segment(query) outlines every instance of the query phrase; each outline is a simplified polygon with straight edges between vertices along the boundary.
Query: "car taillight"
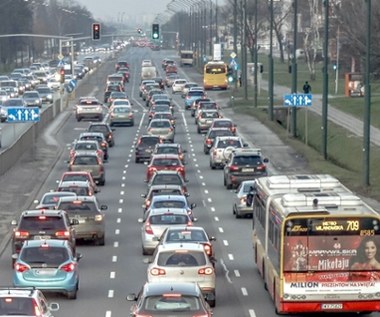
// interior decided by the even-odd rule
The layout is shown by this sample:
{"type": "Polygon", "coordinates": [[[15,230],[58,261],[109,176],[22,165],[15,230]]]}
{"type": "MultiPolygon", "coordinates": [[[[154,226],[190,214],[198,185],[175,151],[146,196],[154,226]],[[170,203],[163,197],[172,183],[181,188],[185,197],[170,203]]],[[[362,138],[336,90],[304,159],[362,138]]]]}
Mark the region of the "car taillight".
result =
{"type": "Polygon", "coordinates": [[[153,231],[149,222],[148,221],[145,225],[145,232],[148,234],[153,234],[153,231]]]}
{"type": "Polygon", "coordinates": [[[229,169],[231,172],[234,171],[238,171],[239,167],[235,165],[231,165],[229,168],[229,169]]]}
{"type": "Polygon", "coordinates": [[[199,269],[198,272],[199,275],[209,275],[213,274],[214,270],[210,267],[206,267],[199,269]]]}
{"type": "Polygon", "coordinates": [[[29,232],[25,231],[15,231],[15,237],[19,238],[26,239],[29,237],[29,232]]]}
{"type": "Polygon", "coordinates": [[[245,195],[245,197],[241,197],[240,200],[240,204],[245,204],[247,200],[246,197],[245,195]]]}
{"type": "Polygon", "coordinates": [[[70,232],[68,231],[57,231],[55,234],[56,237],[59,238],[65,238],[70,236],[70,232]]]}
{"type": "Polygon", "coordinates": [[[155,276],[166,275],[166,271],[164,269],[156,268],[152,268],[150,271],[151,275],[155,276]]]}
{"type": "Polygon", "coordinates": [[[204,244],[204,249],[207,255],[210,256],[212,255],[212,248],[210,244],[204,244]]]}
{"type": "Polygon", "coordinates": [[[30,267],[26,265],[20,263],[16,263],[14,268],[15,268],[16,271],[20,273],[22,273],[30,269],[30,267]]]}
{"type": "Polygon", "coordinates": [[[190,219],[187,223],[187,226],[192,226],[193,224],[191,220],[190,219]]]}
{"type": "Polygon", "coordinates": [[[204,142],[208,145],[211,145],[212,143],[212,139],[208,139],[210,138],[206,139],[206,142],[204,142]]]}
{"type": "Polygon", "coordinates": [[[147,209],[148,207],[149,209],[149,207],[151,203],[151,201],[149,200],[147,200],[145,205],[147,209]]]}
{"type": "Polygon", "coordinates": [[[34,312],[35,316],[34,314],[35,317],[39,317],[43,316],[43,314],[38,306],[34,301],[33,303],[33,307],[35,314],[34,312]]]}
{"type": "Polygon", "coordinates": [[[76,264],[71,262],[72,263],[68,263],[64,265],[59,269],[66,272],[73,272],[75,270],[76,264]]]}
{"type": "Polygon", "coordinates": [[[262,164],[258,166],[257,167],[256,169],[260,171],[265,171],[266,169],[266,168],[265,164],[262,164]]]}
{"type": "Polygon", "coordinates": [[[95,217],[95,221],[102,221],[103,219],[103,215],[96,215],[95,217]]]}
{"type": "Polygon", "coordinates": [[[101,145],[102,147],[106,147],[107,145],[107,143],[106,142],[102,142],[101,145]]]}
{"type": "Polygon", "coordinates": [[[133,118],[133,114],[131,112],[128,116],[129,118],[133,118]]]}
{"type": "Polygon", "coordinates": [[[157,171],[157,168],[153,167],[149,167],[148,172],[149,173],[153,173],[157,171]]]}
{"type": "Polygon", "coordinates": [[[210,317],[210,315],[206,313],[204,314],[200,314],[194,315],[191,317],[210,317]]]}

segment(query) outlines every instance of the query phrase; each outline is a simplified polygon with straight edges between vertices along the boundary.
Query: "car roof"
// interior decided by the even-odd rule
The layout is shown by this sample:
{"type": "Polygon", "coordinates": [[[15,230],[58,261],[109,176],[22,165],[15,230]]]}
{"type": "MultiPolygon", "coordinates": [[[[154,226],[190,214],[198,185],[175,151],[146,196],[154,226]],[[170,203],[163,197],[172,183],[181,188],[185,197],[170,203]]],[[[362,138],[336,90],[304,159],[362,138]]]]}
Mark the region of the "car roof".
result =
{"type": "Polygon", "coordinates": [[[196,296],[201,296],[201,292],[198,285],[196,283],[190,282],[184,283],[186,282],[148,282],[144,284],[143,291],[144,296],[154,296],[164,294],[177,294],[179,293],[183,295],[196,296]]]}

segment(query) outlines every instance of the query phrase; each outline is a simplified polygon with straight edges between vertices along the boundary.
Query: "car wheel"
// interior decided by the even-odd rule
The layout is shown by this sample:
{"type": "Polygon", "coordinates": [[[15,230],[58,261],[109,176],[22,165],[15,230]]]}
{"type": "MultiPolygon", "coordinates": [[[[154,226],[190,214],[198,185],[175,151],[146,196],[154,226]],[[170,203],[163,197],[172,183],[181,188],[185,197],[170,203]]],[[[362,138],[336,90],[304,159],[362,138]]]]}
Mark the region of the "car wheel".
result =
{"type": "Polygon", "coordinates": [[[99,182],[100,187],[101,186],[104,186],[106,182],[104,176],[99,182]]]}
{"type": "Polygon", "coordinates": [[[141,161],[136,157],[135,159],[135,163],[139,163],[141,161]]]}
{"type": "Polygon", "coordinates": [[[213,299],[209,300],[207,300],[208,303],[210,307],[214,308],[216,304],[216,300],[215,293],[212,293],[213,297],[213,299]]]}
{"type": "Polygon", "coordinates": [[[213,165],[211,161],[210,162],[210,167],[211,169],[215,169],[214,163],[213,165]]]}
{"type": "Polygon", "coordinates": [[[100,246],[104,246],[105,244],[105,235],[103,235],[103,236],[99,238],[100,237],[96,237],[95,242],[96,245],[100,246]]]}
{"type": "Polygon", "coordinates": [[[197,129],[197,133],[200,134],[201,134],[201,131],[199,127],[197,129]]]}
{"type": "Polygon", "coordinates": [[[227,184],[226,182],[226,178],[224,176],[224,186],[228,185],[227,184]]]}
{"type": "Polygon", "coordinates": [[[149,255],[152,253],[148,252],[148,250],[143,247],[142,248],[142,254],[145,255],[149,255]]]}
{"type": "Polygon", "coordinates": [[[75,289],[75,290],[67,292],[67,298],[70,299],[77,299],[78,284],[75,289]]]}
{"type": "Polygon", "coordinates": [[[81,120],[81,118],[79,117],[77,117],[77,122],[80,122],[81,120]]]}
{"type": "Polygon", "coordinates": [[[134,126],[134,121],[132,121],[131,124],[131,126],[134,126]]]}

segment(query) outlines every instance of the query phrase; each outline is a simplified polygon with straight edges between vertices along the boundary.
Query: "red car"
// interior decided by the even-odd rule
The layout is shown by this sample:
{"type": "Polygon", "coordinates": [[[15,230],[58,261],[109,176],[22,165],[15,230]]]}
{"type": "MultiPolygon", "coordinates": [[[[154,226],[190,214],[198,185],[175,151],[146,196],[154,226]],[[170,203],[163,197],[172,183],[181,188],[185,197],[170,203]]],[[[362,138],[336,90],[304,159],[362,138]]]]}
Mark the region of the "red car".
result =
{"type": "Polygon", "coordinates": [[[160,170],[169,170],[176,171],[181,175],[183,179],[186,179],[185,171],[185,167],[182,162],[178,155],[172,154],[156,154],[154,155],[153,155],[151,160],[148,166],[147,165],[146,176],[146,181],[149,182],[154,174],[156,172],[160,170]]]}

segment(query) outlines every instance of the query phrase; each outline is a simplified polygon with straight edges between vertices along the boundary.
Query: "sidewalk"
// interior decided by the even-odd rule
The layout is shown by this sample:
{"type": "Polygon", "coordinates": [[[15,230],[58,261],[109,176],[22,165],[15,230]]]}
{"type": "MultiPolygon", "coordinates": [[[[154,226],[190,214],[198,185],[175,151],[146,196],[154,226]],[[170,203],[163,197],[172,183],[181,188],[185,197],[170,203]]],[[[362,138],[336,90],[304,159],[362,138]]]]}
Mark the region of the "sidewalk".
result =
{"type": "MultiPolygon", "coordinates": [[[[351,115],[337,109],[329,105],[328,108],[328,120],[346,129],[354,134],[358,136],[363,137],[364,126],[363,121],[351,115]]],[[[313,94],[312,106],[307,109],[314,112],[322,116],[322,95],[318,94],[313,94]]],[[[377,146],[380,146],[380,129],[376,128],[371,125],[370,134],[370,139],[371,143],[377,146]]],[[[278,99],[282,99],[285,94],[290,94],[290,88],[288,87],[278,85],[274,85],[274,91],[275,95],[278,99]]],[[[267,81],[263,80],[261,85],[262,89],[267,91],[268,85],[267,81]]],[[[363,103],[365,101],[361,100],[363,103]]]]}

